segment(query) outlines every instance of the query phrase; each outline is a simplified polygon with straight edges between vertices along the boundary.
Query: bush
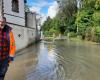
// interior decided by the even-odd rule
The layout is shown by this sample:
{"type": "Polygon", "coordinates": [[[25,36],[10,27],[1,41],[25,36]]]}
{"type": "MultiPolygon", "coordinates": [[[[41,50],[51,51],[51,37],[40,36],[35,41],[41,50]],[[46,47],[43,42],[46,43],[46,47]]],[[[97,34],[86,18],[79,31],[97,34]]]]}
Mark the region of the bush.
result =
{"type": "Polygon", "coordinates": [[[96,42],[100,42],[100,26],[99,26],[97,27],[96,28],[95,32],[96,42]]]}
{"type": "Polygon", "coordinates": [[[70,32],[69,35],[69,37],[77,37],[77,34],[73,32],[70,32]]]}
{"type": "Polygon", "coordinates": [[[44,36],[46,37],[50,37],[54,34],[50,33],[52,32],[47,31],[43,32],[44,36]]]}

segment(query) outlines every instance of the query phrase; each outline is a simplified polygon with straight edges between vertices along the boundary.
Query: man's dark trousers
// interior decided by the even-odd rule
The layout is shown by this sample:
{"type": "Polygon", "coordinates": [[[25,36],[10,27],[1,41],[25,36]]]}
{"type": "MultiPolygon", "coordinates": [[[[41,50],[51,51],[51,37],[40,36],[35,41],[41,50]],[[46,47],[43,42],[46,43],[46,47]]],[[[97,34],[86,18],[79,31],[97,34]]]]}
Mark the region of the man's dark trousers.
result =
{"type": "Polygon", "coordinates": [[[5,75],[8,69],[9,64],[8,61],[9,60],[2,60],[4,61],[0,61],[0,80],[4,80],[5,75]]]}

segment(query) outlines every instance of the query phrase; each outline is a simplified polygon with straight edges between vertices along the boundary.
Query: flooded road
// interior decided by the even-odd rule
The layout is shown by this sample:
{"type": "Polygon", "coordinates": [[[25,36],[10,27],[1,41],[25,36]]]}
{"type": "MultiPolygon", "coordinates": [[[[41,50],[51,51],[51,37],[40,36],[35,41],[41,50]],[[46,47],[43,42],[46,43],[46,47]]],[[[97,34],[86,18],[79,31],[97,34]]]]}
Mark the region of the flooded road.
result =
{"type": "Polygon", "coordinates": [[[19,53],[16,57],[15,60],[10,66],[5,80],[100,80],[100,45],[98,44],[82,42],[76,42],[64,40],[60,40],[53,42],[47,41],[43,41],[40,43],[36,45],[30,47],[20,52],[19,53]]]}

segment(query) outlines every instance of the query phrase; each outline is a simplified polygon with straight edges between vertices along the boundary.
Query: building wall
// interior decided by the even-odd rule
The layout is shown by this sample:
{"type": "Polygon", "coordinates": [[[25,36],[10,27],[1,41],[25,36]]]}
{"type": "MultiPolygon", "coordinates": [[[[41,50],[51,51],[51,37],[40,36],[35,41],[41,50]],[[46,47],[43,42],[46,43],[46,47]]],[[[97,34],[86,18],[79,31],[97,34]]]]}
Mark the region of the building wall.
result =
{"type": "Polygon", "coordinates": [[[27,35],[28,40],[28,44],[30,44],[34,42],[35,42],[36,38],[35,40],[36,36],[36,30],[34,29],[27,28],[27,32],[28,36],[27,35]]]}
{"type": "Polygon", "coordinates": [[[36,13],[26,12],[26,26],[29,28],[34,28],[32,29],[36,28],[36,13]]]}
{"type": "Polygon", "coordinates": [[[14,34],[15,41],[17,50],[19,50],[26,47],[28,45],[34,42],[35,42],[35,36],[36,38],[35,31],[36,30],[28,28],[15,25],[11,24],[7,24],[10,26],[13,28],[12,30],[14,34]],[[12,26],[13,26],[14,27],[12,27],[12,26]]]}
{"type": "Polygon", "coordinates": [[[2,0],[0,0],[0,16],[2,13],[2,0]]]}
{"type": "Polygon", "coordinates": [[[19,13],[15,12],[12,11],[12,5],[11,7],[12,3],[11,4],[12,0],[3,0],[3,13],[4,15],[7,19],[7,24],[13,28],[13,31],[15,39],[16,46],[17,50],[19,50],[26,47],[28,45],[34,42],[35,42],[37,36],[37,32],[36,19],[36,14],[30,12],[26,13],[29,14],[25,17],[24,2],[24,0],[19,0],[19,13]],[[28,26],[25,25],[26,23],[27,25],[28,26]]]}
{"type": "Polygon", "coordinates": [[[3,0],[3,9],[4,13],[3,11],[5,17],[7,18],[7,22],[16,24],[20,25],[25,26],[25,18],[24,5],[24,0],[19,0],[19,13],[15,12],[12,11],[12,0],[3,0]]]}
{"type": "MultiPolygon", "coordinates": [[[[26,12],[26,26],[29,28],[34,29],[34,34],[35,32],[34,36],[35,34],[35,40],[37,40],[38,42],[39,38],[38,31],[39,33],[37,26],[36,13],[28,12],[26,12]]],[[[31,32],[30,30],[29,32],[31,32]]]]}

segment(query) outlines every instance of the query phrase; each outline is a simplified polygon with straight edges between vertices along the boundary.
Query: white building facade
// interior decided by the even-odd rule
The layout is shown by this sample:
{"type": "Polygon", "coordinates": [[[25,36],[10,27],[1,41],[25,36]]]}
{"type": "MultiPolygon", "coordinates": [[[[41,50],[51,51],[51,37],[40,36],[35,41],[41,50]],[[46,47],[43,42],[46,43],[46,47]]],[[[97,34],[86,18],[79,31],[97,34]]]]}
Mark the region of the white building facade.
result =
{"type": "Polygon", "coordinates": [[[19,50],[26,47],[28,45],[34,42],[35,42],[37,36],[36,34],[37,30],[36,19],[36,14],[29,12],[26,13],[25,10],[25,4],[26,0],[0,0],[0,15],[4,15],[2,16],[6,17],[7,21],[7,24],[13,28],[13,31],[16,43],[17,50],[19,50]]]}

